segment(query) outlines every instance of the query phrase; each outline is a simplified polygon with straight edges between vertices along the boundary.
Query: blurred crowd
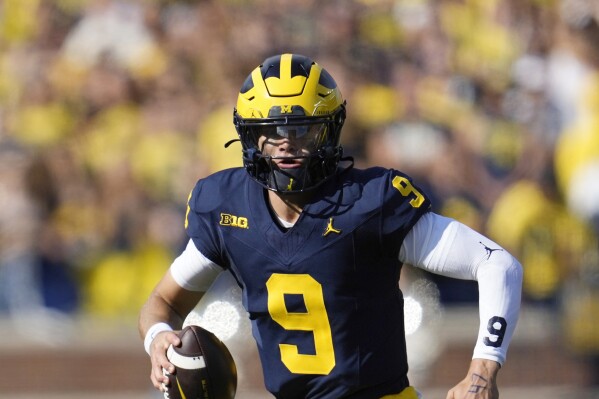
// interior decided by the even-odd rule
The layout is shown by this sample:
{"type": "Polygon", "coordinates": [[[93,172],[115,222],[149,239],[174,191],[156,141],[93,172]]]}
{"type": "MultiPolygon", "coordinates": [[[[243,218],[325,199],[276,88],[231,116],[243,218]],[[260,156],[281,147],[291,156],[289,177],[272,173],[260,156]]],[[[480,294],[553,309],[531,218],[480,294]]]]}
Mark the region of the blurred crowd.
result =
{"type": "MultiPolygon", "coordinates": [[[[267,56],[282,52],[300,53],[315,59],[335,77],[347,102],[348,116],[342,139],[346,154],[353,155],[358,166],[379,165],[397,168],[413,176],[434,201],[435,211],[455,218],[496,240],[516,255],[525,266],[524,302],[550,308],[562,322],[564,343],[576,353],[599,353],[599,336],[592,316],[599,314],[599,6],[595,0],[333,0],[329,1],[203,0],[1,0],[0,5],[0,314],[53,319],[81,313],[109,317],[134,317],[149,292],[185,242],[183,223],[187,195],[197,179],[222,168],[242,165],[239,144],[224,148],[224,143],[237,136],[231,118],[238,90],[248,73],[267,56]]],[[[431,277],[439,288],[445,304],[477,301],[476,284],[431,277]]]]}

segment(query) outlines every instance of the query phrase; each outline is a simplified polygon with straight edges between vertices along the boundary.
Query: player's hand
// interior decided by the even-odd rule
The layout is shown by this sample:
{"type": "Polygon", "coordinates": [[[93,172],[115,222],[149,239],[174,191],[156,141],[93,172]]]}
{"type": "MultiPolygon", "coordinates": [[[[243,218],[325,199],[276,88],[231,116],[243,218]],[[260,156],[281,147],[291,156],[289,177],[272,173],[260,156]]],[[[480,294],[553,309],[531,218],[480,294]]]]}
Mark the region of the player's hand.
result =
{"type": "Polygon", "coordinates": [[[499,399],[499,394],[496,382],[496,378],[500,367],[499,363],[491,360],[481,359],[473,359],[466,377],[448,392],[446,399],[499,399]]]}
{"type": "Polygon", "coordinates": [[[168,376],[164,375],[163,369],[170,373],[175,373],[175,366],[169,362],[166,353],[170,345],[179,346],[181,343],[180,339],[175,331],[163,331],[156,335],[150,346],[151,362],[152,366],[151,375],[151,380],[155,388],[162,391],[169,381],[168,376]]]}

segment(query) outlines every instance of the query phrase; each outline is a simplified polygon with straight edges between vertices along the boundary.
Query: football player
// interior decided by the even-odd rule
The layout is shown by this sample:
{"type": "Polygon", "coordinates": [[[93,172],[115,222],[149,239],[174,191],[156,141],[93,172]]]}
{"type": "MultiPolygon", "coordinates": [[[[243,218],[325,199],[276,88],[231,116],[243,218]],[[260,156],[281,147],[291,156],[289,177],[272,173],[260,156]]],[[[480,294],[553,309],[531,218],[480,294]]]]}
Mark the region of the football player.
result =
{"type": "Polygon", "coordinates": [[[243,305],[249,314],[262,365],[266,388],[277,398],[299,399],[312,398],[387,398],[416,399],[419,394],[408,382],[402,295],[398,283],[402,264],[407,263],[436,274],[478,281],[480,296],[480,326],[471,364],[463,380],[449,391],[446,398],[495,399],[499,397],[496,378],[505,356],[519,315],[522,275],[521,264],[496,243],[456,221],[431,212],[429,200],[410,177],[399,171],[376,167],[361,170],[353,167],[352,158],[344,157],[339,138],[346,115],[345,102],[331,74],[310,59],[293,53],[272,56],[251,72],[241,87],[233,119],[241,142],[244,167],[225,170],[198,181],[189,198],[185,226],[190,239],[187,246],[154,290],[140,313],[139,328],[152,363],[151,380],[158,390],[167,381],[162,370],[174,371],[165,354],[168,346],[180,344],[175,332],[219,273],[229,269],[242,289],[243,305]]]}

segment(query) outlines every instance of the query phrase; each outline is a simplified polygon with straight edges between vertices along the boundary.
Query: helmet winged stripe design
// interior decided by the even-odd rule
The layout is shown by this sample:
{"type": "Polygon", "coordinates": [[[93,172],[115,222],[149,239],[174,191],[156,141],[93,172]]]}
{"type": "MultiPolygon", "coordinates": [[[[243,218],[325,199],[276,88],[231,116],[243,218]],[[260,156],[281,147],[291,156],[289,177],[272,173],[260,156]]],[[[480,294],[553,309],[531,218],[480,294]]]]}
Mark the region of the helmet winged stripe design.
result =
{"type": "Polygon", "coordinates": [[[342,149],[339,144],[340,133],[345,117],[345,104],[335,81],[329,73],[319,65],[307,57],[295,54],[283,54],[268,58],[247,77],[241,88],[234,114],[234,120],[243,148],[244,165],[250,176],[268,189],[283,193],[304,191],[316,187],[336,172],[338,162],[342,155],[342,149]],[[278,168],[271,157],[263,155],[257,143],[266,126],[275,127],[277,133],[284,132],[300,137],[308,132],[317,131],[311,143],[310,156],[303,155],[295,158],[308,158],[301,170],[285,171],[278,168]]]}

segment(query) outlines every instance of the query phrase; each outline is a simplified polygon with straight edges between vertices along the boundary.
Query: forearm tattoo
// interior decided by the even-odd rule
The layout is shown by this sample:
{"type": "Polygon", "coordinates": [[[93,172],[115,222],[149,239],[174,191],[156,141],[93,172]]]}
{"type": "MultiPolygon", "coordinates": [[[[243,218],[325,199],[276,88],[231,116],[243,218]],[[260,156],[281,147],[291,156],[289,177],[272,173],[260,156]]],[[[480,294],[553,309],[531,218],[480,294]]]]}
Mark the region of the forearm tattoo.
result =
{"type": "Polygon", "coordinates": [[[472,382],[472,383],[469,388],[468,393],[479,393],[486,389],[487,389],[488,380],[479,374],[473,373],[471,378],[472,382]]]}

